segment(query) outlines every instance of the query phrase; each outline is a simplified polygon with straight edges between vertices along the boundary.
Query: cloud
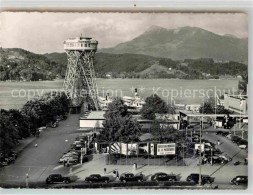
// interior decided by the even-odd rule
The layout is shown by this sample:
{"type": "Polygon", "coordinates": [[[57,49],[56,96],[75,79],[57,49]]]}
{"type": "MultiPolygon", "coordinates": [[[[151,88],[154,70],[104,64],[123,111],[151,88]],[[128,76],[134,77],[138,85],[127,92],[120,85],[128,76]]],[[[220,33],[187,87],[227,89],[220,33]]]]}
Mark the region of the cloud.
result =
{"type": "Polygon", "coordinates": [[[30,13],[22,12],[4,12],[0,14],[1,26],[1,44],[5,47],[16,47],[23,48],[36,53],[57,52],[63,52],[63,41],[71,37],[81,36],[79,35],[89,36],[99,41],[99,48],[111,47],[123,42],[131,40],[141,34],[152,25],[156,25],[167,28],[172,29],[184,26],[196,26],[213,32],[219,34],[232,34],[238,37],[248,37],[247,25],[248,25],[247,15],[243,14],[221,13],[214,14],[166,13],[58,13],[46,12],[42,13],[34,12],[30,13]]]}

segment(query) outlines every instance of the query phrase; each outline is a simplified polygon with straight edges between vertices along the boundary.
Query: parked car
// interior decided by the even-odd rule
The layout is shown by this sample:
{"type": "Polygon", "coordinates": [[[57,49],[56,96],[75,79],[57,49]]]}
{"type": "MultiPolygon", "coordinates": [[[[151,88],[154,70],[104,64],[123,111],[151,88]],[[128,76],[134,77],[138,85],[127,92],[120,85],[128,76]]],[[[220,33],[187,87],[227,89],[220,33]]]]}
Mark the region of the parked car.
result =
{"type": "Polygon", "coordinates": [[[229,139],[232,139],[233,135],[232,134],[228,134],[226,137],[229,139]]]}
{"type": "Polygon", "coordinates": [[[72,153],[69,153],[65,154],[62,156],[63,158],[68,157],[79,158],[79,155],[72,153]]]}
{"type": "Polygon", "coordinates": [[[232,158],[226,155],[225,155],[222,154],[218,156],[228,162],[232,161],[232,158]]]}
{"type": "Polygon", "coordinates": [[[58,162],[61,163],[65,162],[64,161],[64,159],[66,163],[69,162],[71,164],[75,164],[79,162],[79,158],[78,157],[70,156],[68,157],[64,157],[60,158],[58,162]]]}
{"type": "Polygon", "coordinates": [[[53,174],[49,175],[46,179],[46,183],[48,184],[59,183],[69,183],[71,182],[70,177],[64,177],[60,174],[53,174]]]}
{"type": "Polygon", "coordinates": [[[211,163],[214,164],[221,164],[226,162],[224,159],[218,156],[212,156],[212,160],[211,161],[211,156],[206,157],[208,158],[208,161],[211,165],[211,163]]]}
{"type": "Polygon", "coordinates": [[[131,173],[125,173],[120,176],[120,181],[125,183],[128,182],[142,182],[143,180],[143,175],[141,174],[135,175],[131,173]]]}
{"type": "Polygon", "coordinates": [[[177,179],[176,175],[172,174],[162,173],[164,172],[158,172],[160,173],[155,173],[155,174],[151,176],[151,181],[177,181],[177,179]]]}
{"type": "Polygon", "coordinates": [[[241,138],[237,136],[233,136],[231,140],[233,141],[231,142],[238,143],[241,139],[241,138]]]}
{"type": "Polygon", "coordinates": [[[248,176],[237,176],[231,180],[231,183],[237,185],[244,184],[248,184],[248,176]]]}
{"type": "Polygon", "coordinates": [[[94,183],[98,183],[102,182],[107,183],[109,182],[109,177],[104,177],[98,174],[94,174],[90,175],[90,176],[85,178],[85,182],[94,183]]]}
{"type": "MultiPolygon", "coordinates": [[[[214,182],[214,177],[210,177],[209,175],[201,175],[201,184],[210,184],[214,182]]],[[[191,181],[196,182],[194,183],[199,183],[199,174],[195,173],[193,173],[189,175],[186,179],[186,181],[190,182],[191,181]]]]}
{"type": "Polygon", "coordinates": [[[231,133],[229,132],[223,132],[222,135],[223,136],[225,137],[231,133]]]}
{"type": "Polygon", "coordinates": [[[240,145],[244,144],[248,144],[248,141],[243,139],[241,140],[236,144],[240,145]]]}
{"type": "Polygon", "coordinates": [[[74,150],[70,150],[67,152],[63,154],[73,154],[79,156],[80,156],[80,152],[78,152],[74,150]]]}
{"type": "Polygon", "coordinates": [[[218,131],[217,130],[216,135],[222,135],[223,133],[223,131],[218,131]]]}
{"type": "Polygon", "coordinates": [[[3,166],[7,166],[8,164],[8,162],[4,160],[5,161],[0,161],[0,166],[2,167],[3,166]]]}
{"type": "Polygon", "coordinates": [[[247,149],[248,148],[248,144],[239,144],[239,148],[243,149],[247,149]]]}

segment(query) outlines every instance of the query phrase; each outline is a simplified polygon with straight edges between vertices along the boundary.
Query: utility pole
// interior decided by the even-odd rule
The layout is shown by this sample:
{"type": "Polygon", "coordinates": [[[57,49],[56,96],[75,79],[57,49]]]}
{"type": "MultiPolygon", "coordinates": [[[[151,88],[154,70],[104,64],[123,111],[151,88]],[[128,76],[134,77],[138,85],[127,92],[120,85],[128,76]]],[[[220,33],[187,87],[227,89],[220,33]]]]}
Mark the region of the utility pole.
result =
{"type": "Polygon", "coordinates": [[[81,156],[80,163],[82,166],[83,158],[83,149],[85,148],[81,148],[81,156]]]}
{"type": "Polygon", "coordinates": [[[28,179],[29,177],[28,172],[26,175],[26,188],[29,188],[29,183],[28,179]]]}
{"type": "Polygon", "coordinates": [[[202,142],[201,144],[202,140],[202,135],[203,121],[204,107],[204,98],[203,100],[203,105],[202,114],[200,128],[200,149],[199,164],[199,184],[200,186],[202,182],[201,181],[201,177],[202,179],[201,175],[201,171],[202,157],[202,142]]]}
{"type": "Polygon", "coordinates": [[[202,134],[202,130],[203,120],[203,115],[202,118],[200,130],[200,149],[199,164],[199,185],[201,185],[201,170],[202,156],[201,157],[202,153],[202,142],[201,144],[202,140],[201,141],[202,137],[201,139],[202,134]]]}

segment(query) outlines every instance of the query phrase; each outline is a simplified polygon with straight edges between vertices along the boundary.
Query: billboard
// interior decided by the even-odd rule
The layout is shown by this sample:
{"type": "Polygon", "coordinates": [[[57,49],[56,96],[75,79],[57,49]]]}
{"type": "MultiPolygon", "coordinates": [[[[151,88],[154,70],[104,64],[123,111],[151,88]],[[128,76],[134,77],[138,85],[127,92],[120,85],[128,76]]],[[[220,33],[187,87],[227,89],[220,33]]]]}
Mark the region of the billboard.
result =
{"type": "Polygon", "coordinates": [[[121,143],[121,154],[128,155],[138,154],[137,153],[137,143],[131,143],[125,144],[127,143],[121,143]]]}
{"type": "Polygon", "coordinates": [[[165,144],[157,144],[157,155],[166,155],[175,154],[176,150],[176,144],[174,143],[169,143],[165,144]]]}

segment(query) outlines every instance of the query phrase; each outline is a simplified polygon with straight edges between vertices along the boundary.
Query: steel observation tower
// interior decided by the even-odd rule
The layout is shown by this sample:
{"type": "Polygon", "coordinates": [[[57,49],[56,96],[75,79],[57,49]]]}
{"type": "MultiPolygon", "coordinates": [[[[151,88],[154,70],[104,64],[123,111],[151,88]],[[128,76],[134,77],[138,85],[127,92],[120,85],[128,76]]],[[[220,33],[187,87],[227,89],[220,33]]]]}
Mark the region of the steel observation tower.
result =
{"type": "Polygon", "coordinates": [[[67,96],[71,99],[72,107],[83,105],[81,104],[86,101],[92,109],[96,110],[100,110],[98,99],[96,79],[93,63],[94,55],[97,50],[98,41],[92,39],[88,37],[84,37],[80,37],[72,38],[64,41],[64,49],[67,55],[68,61],[67,69],[63,86],[67,96]]]}

